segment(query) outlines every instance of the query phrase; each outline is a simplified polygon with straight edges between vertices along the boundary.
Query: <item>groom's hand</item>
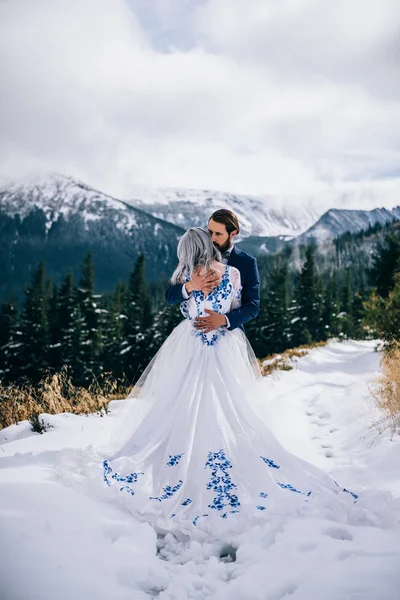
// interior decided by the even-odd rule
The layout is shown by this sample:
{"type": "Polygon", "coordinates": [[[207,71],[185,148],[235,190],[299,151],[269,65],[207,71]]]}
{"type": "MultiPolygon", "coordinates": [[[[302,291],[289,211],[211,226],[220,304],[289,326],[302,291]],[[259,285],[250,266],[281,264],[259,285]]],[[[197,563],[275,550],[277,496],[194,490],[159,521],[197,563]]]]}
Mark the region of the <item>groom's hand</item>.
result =
{"type": "Polygon", "coordinates": [[[194,322],[194,325],[197,330],[207,333],[227,324],[225,316],[221,314],[211,310],[205,309],[205,312],[211,316],[205,317],[197,317],[194,322]]]}
{"type": "Polygon", "coordinates": [[[194,291],[201,291],[207,295],[221,282],[221,276],[218,272],[214,270],[210,271],[203,276],[200,276],[197,269],[192,275],[191,280],[185,284],[186,290],[189,295],[194,291]]]}

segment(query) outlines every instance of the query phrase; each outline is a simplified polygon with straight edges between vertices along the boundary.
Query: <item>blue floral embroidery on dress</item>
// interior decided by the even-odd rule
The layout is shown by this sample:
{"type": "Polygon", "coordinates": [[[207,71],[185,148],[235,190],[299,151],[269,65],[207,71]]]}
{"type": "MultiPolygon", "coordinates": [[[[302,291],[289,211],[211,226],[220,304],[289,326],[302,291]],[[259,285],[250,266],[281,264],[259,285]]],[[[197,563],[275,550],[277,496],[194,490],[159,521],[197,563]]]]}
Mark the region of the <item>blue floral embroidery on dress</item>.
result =
{"type": "MultiPolygon", "coordinates": [[[[264,499],[268,498],[268,494],[264,492],[260,492],[260,497],[264,499]]],[[[257,505],[256,508],[261,511],[266,510],[266,507],[262,505],[257,505]]]]}
{"type": "Polygon", "coordinates": [[[169,498],[181,488],[183,484],[183,480],[179,480],[177,485],[176,486],[172,487],[168,485],[163,488],[164,494],[158,497],[151,497],[148,499],[152,500],[156,500],[160,502],[169,498]]]}
{"type": "Polygon", "coordinates": [[[217,332],[213,333],[212,337],[208,339],[207,335],[200,331],[201,332],[196,332],[197,337],[200,337],[205,345],[209,346],[213,346],[216,342],[220,336],[224,336],[226,334],[226,330],[224,329],[220,329],[222,330],[218,330],[218,334],[217,332]]]}
{"type": "MultiPolygon", "coordinates": [[[[192,296],[195,302],[198,317],[202,317],[202,304],[205,301],[210,302],[213,310],[222,314],[222,300],[227,300],[232,292],[233,287],[230,281],[229,270],[228,264],[226,265],[225,270],[222,276],[220,284],[214,288],[210,294],[206,297],[202,291],[193,291],[192,296]]],[[[216,343],[220,336],[226,335],[226,328],[220,328],[210,336],[193,328],[193,334],[200,338],[205,345],[212,346],[216,343]]],[[[190,320],[192,320],[189,314],[188,301],[185,301],[180,304],[181,311],[184,317],[190,320]]],[[[189,281],[190,277],[186,275],[185,282],[189,281]]]]}
{"type": "Polygon", "coordinates": [[[301,494],[308,496],[310,496],[312,492],[310,490],[308,493],[302,492],[293,487],[291,484],[287,484],[279,483],[277,481],[277,485],[284,489],[287,489],[291,491],[296,493],[301,494]]]}
{"type": "MultiPolygon", "coordinates": [[[[356,502],[359,497],[358,495],[345,488],[342,488],[342,491],[350,494],[355,500],[356,502]]],[[[340,487],[338,483],[334,480],[333,480],[335,484],[339,487],[340,487]]]]}
{"type": "Polygon", "coordinates": [[[135,493],[133,489],[129,486],[122,486],[120,489],[120,491],[126,490],[128,494],[129,492],[131,495],[135,495],[135,493]]]}
{"type": "Polygon", "coordinates": [[[222,278],[220,284],[213,289],[211,293],[207,297],[207,301],[210,301],[212,303],[212,307],[214,311],[218,312],[222,310],[222,306],[221,301],[227,299],[232,292],[233,288],[229,275],[229,268],[227,264],[222,278]]]}
{"type": "Polygon", "coordinates": [[[260,457],[268,466],[272,468],[278,469],[281,467],[277,465],[272,461],[272,460],[262,456],[260,456],[260,457]]]}
{"type": "Polygon", "coordinates": [[[349,493],[356,501],[359,497],[358,495],[345,488],[343,488],[343,492],[349,493]]]}
{"type": "MultiPolygon", "coordinates": [[[[192,316],[191,318],[189,312],[188,300],[185,300],[180,303],[180,308],[181,312],[185,319],[187,319],[192,320],[192,316]]],[[[187,283],[189,280],[190,282],[190,277],[188,274],[184,279],[184,283],[187,283]]]]}
{"type": "Polygon", "coordinates": [[[192,499],[188,498],[183,502],[181,504],[182,506],[186,506],[192,503],[193,501],[192,499]]]}
{"type": "MultiPolygon", "coordinates": [[[[138,477],[140,475],[144,475],[144,472],[135,472],[125,476],[120,476],[116,471],[111,477],[115,480],[119,482],[130,483],[137,483],[138,477]]],[[[111,483],[107,477],[113,470],[109,464],[109,460],[103,460],[103,476],[104,480],[108,486],[111,486],[111,483]]],[[[132,495],[136,494],[130,486],[124,486],[120,488],[120,491],[125,490],[132,495]]]]}
{"type": "Polygon", "coordinates": [[[170,460],[167,463],[168,466],[177,466],[181,458],[184,454],[184,452],[181,454],[173,455],[169,455],[170,460]]]}
{"type": "Polygon", "coordinates": [[[230,511],[229,511],[221,515],[221,518],[225,518],[224,519],[228,517],[228,514],[233,514],[241,512],[238,510],[232,510],[230,511]]]}
{"type": "Polygon", "coordinates": [[[241,306],[242,292],[243,289],[242,286],[238,288],[234,296],[234,298],[235,302],[233,303],[235,309],[240,307],[241,306]]]}
{"type": "Polygon", "coordinates": [[[204,517],[208,517],[208,514],[204,514],[202,515],[196,516],[193,520],[192,522],[194,526],[197,526],[197,521],[201,516],[204,517]]]}
{"type": "Polygon", "coordinates": [[[183,316],[187,319],[191,319],[190,315],[189,314],[188,302],[187,301],[183,301],[180,305],[180,309],[183,316]]]}
{"type": "Polygon", "coordinates": [[[227,506],[234,508],[238,508],[240,505],[237,495],[230,493],[237,488],[237,485],[233,483],[227,470],[233,467],[230,462],[226,457],[222,448],[219,452],[214,453],[210,451],[208,454],[208,458],[204,468],[211,468],[211,477],[210,481],[207,485],[207,489],[212,490],[217,494],[209,508],[221,511],[227,506]],[[216,474],[219,472],[221,473],[220,475],[216,474]]]}
{"type": "Polygon", "coordinates": [[[104,459],[103,464],[103,478],[105,482],[108,486],[111,486],[111,484],[107,477],[108,474],[112,472],[112,468],[109,465],[108,461],[104,459]]]}

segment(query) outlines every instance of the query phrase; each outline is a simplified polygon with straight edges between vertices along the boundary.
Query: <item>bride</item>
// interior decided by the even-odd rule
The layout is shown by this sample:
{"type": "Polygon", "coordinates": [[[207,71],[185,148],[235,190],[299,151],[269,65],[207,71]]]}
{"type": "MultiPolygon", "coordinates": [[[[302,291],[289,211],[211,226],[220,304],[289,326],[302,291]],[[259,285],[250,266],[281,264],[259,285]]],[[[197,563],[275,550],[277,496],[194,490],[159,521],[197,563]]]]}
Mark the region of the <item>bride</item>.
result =
{"type": "Polygon", "coordinates": [[[174,531],[191,535],[200,529],[217,535],[228,530],[238,532],[274,515],[307,514],[323,510],[326,515],[350,514],[357,507],[358,495],[340,487],[323,472],[286,451],[258,417],[250,401],[260,385],[260,373],[257,361],[244,333],[239,327],[231,331],[226,327],[204,332],[194,326],[196,318],[206,316],[206,309],[225,314],[241,305],[240,271],[222,263],[220,254],[205,229],[195,227],[188,230],[178,244],[179,264],[171,279],[173,284],[188,282],[194,273],[203,275],[212,270],[220,274],[220,283],[208,295],[196,290],[180,305],[184,320],[176,327],[153,359],[125,402],[124,424],[111,441],[103,465],[103,483],[108,494],[112,494],[136,516],[151,523],[159,532],[174,531]]]}

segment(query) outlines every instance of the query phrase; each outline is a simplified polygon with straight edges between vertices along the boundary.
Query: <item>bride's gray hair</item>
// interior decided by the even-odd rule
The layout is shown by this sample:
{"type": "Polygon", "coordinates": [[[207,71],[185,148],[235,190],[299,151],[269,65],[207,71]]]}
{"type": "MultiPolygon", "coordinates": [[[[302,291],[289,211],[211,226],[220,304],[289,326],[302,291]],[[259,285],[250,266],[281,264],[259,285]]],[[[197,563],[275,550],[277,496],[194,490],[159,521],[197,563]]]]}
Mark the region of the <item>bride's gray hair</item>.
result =
{"type": "Polygon", "coordinates": [[[221,262],[221,255],[218,249],[215,247],[207,230],[200,227],[193,227],[188,230],[181,238],[178,244],[177,252],[179,263],[170,280],[172,284],[184,283],[184,277],[188,275],[191,277],[195,269],[199,266],[205,266],[206,270],[210,270],[213,261],[221,262]]]}

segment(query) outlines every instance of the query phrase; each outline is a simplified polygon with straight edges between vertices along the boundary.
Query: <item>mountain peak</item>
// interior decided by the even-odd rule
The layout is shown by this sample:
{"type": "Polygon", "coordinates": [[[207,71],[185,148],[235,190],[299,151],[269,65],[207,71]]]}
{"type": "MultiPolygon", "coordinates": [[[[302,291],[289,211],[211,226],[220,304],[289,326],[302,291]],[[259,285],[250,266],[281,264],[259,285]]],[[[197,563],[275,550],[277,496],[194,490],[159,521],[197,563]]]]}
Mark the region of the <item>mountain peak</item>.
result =
{"type": "Polygon", "coordinates": [[[303,241],[310,238],[318,240],[327,240],[332,239],[346,232],[356,233],[378,223],[382,225],[393,220],[400,220],[400,205],[392,209],[382,208],[377,208],[370,210],[332,208],[327,211],[319,218],[317,222],[299,237],[297,241],[303,241]]]}

